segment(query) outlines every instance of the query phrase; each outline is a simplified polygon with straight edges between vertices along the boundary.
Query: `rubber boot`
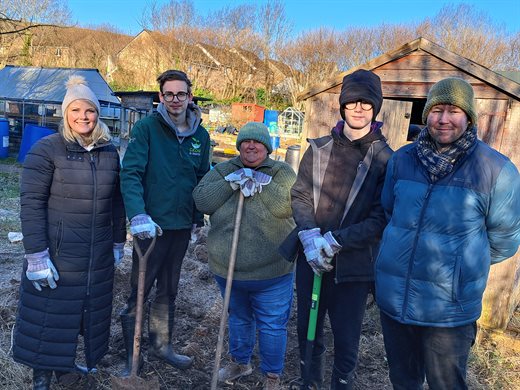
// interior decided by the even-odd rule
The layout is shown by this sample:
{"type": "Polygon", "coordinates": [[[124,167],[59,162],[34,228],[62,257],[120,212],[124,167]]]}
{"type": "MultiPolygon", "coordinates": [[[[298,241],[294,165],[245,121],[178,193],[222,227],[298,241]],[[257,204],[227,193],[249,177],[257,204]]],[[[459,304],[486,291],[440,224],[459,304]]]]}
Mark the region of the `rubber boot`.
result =
{"type": "MultiPolygon", "coordinates": [[[[131,368],[132,370],[133,348],[134,340],[135,324],[136,320],[135,317],[135,313],[128,313],[124,309],[120,314],[120,318],[121,322],[123,339],[127,357],[125,367],[121,375],[124,377],[130,376],[131,368]]],[[[142,355],[139,359],[139,364],[138,373],[142,367],[143,363],[142,355]]]]}
{"type": "Polygon", "coordinates": [[[33,369],[33,390],[49,390],[53,372],[52,370],[33,369]]]}
{"type": "Polygon", "coordinates": [[[150,347],[148,353],[151,358],[157,358],[178,369],[184,370],[190,368],[193,362],[193,358],[175,353],[171,344],[174,324],[174,305],[152,303],[150,306],[148,326],[148,334],[150,343],[150,347]]]}
{"type": "Polygon", "coordinates": [[[355,377],[355,372],[354,370],[348,373],[344,373],[340,371],[334,366],[332,373],[330,390],[352,390],[353,388],[355,377]]]}
{"type": "Polygon", "coordinates": [[[305,385],[303,382],[304,367],[303,360],[300,361],[300,367],[302,378],[302,383],[301,390],[321,390],[323,385],[324,380],[325,368],[325,351],[322,354],[312,357],[310,371],[310,387],[305,385]]]}

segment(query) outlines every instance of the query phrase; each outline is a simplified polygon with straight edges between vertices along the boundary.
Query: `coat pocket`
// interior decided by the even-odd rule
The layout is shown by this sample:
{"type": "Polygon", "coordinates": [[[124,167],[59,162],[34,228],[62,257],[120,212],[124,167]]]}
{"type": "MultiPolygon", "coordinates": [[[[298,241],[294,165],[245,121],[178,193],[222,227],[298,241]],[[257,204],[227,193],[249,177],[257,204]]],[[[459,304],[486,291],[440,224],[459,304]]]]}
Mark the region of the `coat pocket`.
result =
{"type": "Polygon", "coordinates": [[[461,285],[460,280],[462,276],[461,270],[462,264],[462,256],[457,256],[455,260],[455,265],[453,274],[452,289],[452,300],[456,302],[460,301],[459,300],[460,291],[459,290],[461,285]]]}

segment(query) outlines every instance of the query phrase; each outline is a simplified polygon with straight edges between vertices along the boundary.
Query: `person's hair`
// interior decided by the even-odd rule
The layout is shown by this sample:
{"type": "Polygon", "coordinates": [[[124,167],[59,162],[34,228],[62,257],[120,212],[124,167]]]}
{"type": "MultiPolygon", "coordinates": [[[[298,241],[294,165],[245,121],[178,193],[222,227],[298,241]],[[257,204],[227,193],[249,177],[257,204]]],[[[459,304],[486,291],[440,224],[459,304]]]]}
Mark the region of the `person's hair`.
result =
{"type": "Polygon", "coordinates": [[[157,79],[160,87],[160,92],[162,93],[164,84],[168,81],[177,80],[186,82],[188,88],[187,92],[191,95],[192,89],[191,91],[192,83],[185,72],[178,70],[167,70],[160,75],[157,79]]]}
{"type": "MultiPolygon", "coordinates": [[[[110,131],[107,125],[99,119],[99,113],[98,115],[97,123],[91,134],[87,137],[82,137],[82,138],[87,146],[92,143],[96,143],[100,141],[109,141],[111,138],[110,131]]],[[[59,129],[62,135],[67,141],[71,142],[75,142],[77,138],[74,134],[73,130],[69,126],[67,118],[69,107],[67,107],[66,112],[63,113],[63,119],[60,124],[59,129]]],[[[87,100],[84,101],[88,101],[92,106],[92,103],[87,100]]]]}

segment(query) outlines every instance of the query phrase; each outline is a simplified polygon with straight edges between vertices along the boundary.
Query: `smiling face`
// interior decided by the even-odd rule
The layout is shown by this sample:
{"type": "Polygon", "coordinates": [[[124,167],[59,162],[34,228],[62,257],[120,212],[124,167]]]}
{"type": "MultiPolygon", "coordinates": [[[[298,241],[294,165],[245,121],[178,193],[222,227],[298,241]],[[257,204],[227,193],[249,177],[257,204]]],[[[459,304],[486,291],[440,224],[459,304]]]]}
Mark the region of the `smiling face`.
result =
{"type": "Polygon", "coordinates": [[[160,100],[164,105],[169,114],[174,117],[178,117],[184,115],[186,112],[189,102],[191,102],[193,97],[189,90],[188,86],[186,82],[181,80],[171,80],[165,82],[159,95],[160,100]],[[188,97],[183,101],[179,101],[179,98],[176,96],[169,102],[165,100],[164,95],[168,95],[173,94],[177,95],[179,92],[184,93],[188,93],[188,97]]]}
{"type": "Polygon", "coordinates": [[[469,123],[467,115],[462,109],[456,106],[447,104],[440,104],[432,107],[427,117],[427,124],[429,133],[435,142],[438,150],[442,150],[460,138],[467,128],[469,123]]]}
{"type": "Polygon", "coordinates": [[[76,100],[71,102],[67,108],[67,122],[72,132],[82,137],[88,137],[94,130],[97,124],[99,115],[94,105],[86,100],[76,100]]]}
{"type": "Polygon", "coordinates": [[[239,150],[240,154],[240,159],[245,166],[251,168],[255,168],[261,164],[267,157],[268,151],[265,145],[255,140],[245,140],[241,142],[239,150]]]}

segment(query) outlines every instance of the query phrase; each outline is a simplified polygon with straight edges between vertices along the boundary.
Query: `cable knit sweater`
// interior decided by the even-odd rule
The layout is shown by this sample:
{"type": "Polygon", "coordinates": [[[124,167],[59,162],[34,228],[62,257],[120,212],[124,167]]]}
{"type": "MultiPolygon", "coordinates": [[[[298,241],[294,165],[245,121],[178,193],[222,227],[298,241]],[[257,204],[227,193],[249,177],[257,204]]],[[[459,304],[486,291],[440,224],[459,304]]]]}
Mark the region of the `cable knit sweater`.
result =
{"type": "MultiPolygon", "coordinates": [[[[277,249],[284,238],[294,229],[295,225],[291,215],[290,190],[296,179],[295,173],[288,164],[268,158],[256,169],[273,177],[271,183],[263,187],[262,192],[251,197],[245,198],[239,237],[234,275],[234,280],[264,280],[278,277],[293,271],[293,265],[282,258],[277,249]]],[[[239,157],[219,164],[205,175],[193,192],[193,196],[198,210],[210,216],[211,227],[208,236],[209,265],[213,273],[225,278],[227,274],[236,212],[240,191],[233,191],[230,185],[224,178],[228,174],[244,167],[239,157]]]]}

